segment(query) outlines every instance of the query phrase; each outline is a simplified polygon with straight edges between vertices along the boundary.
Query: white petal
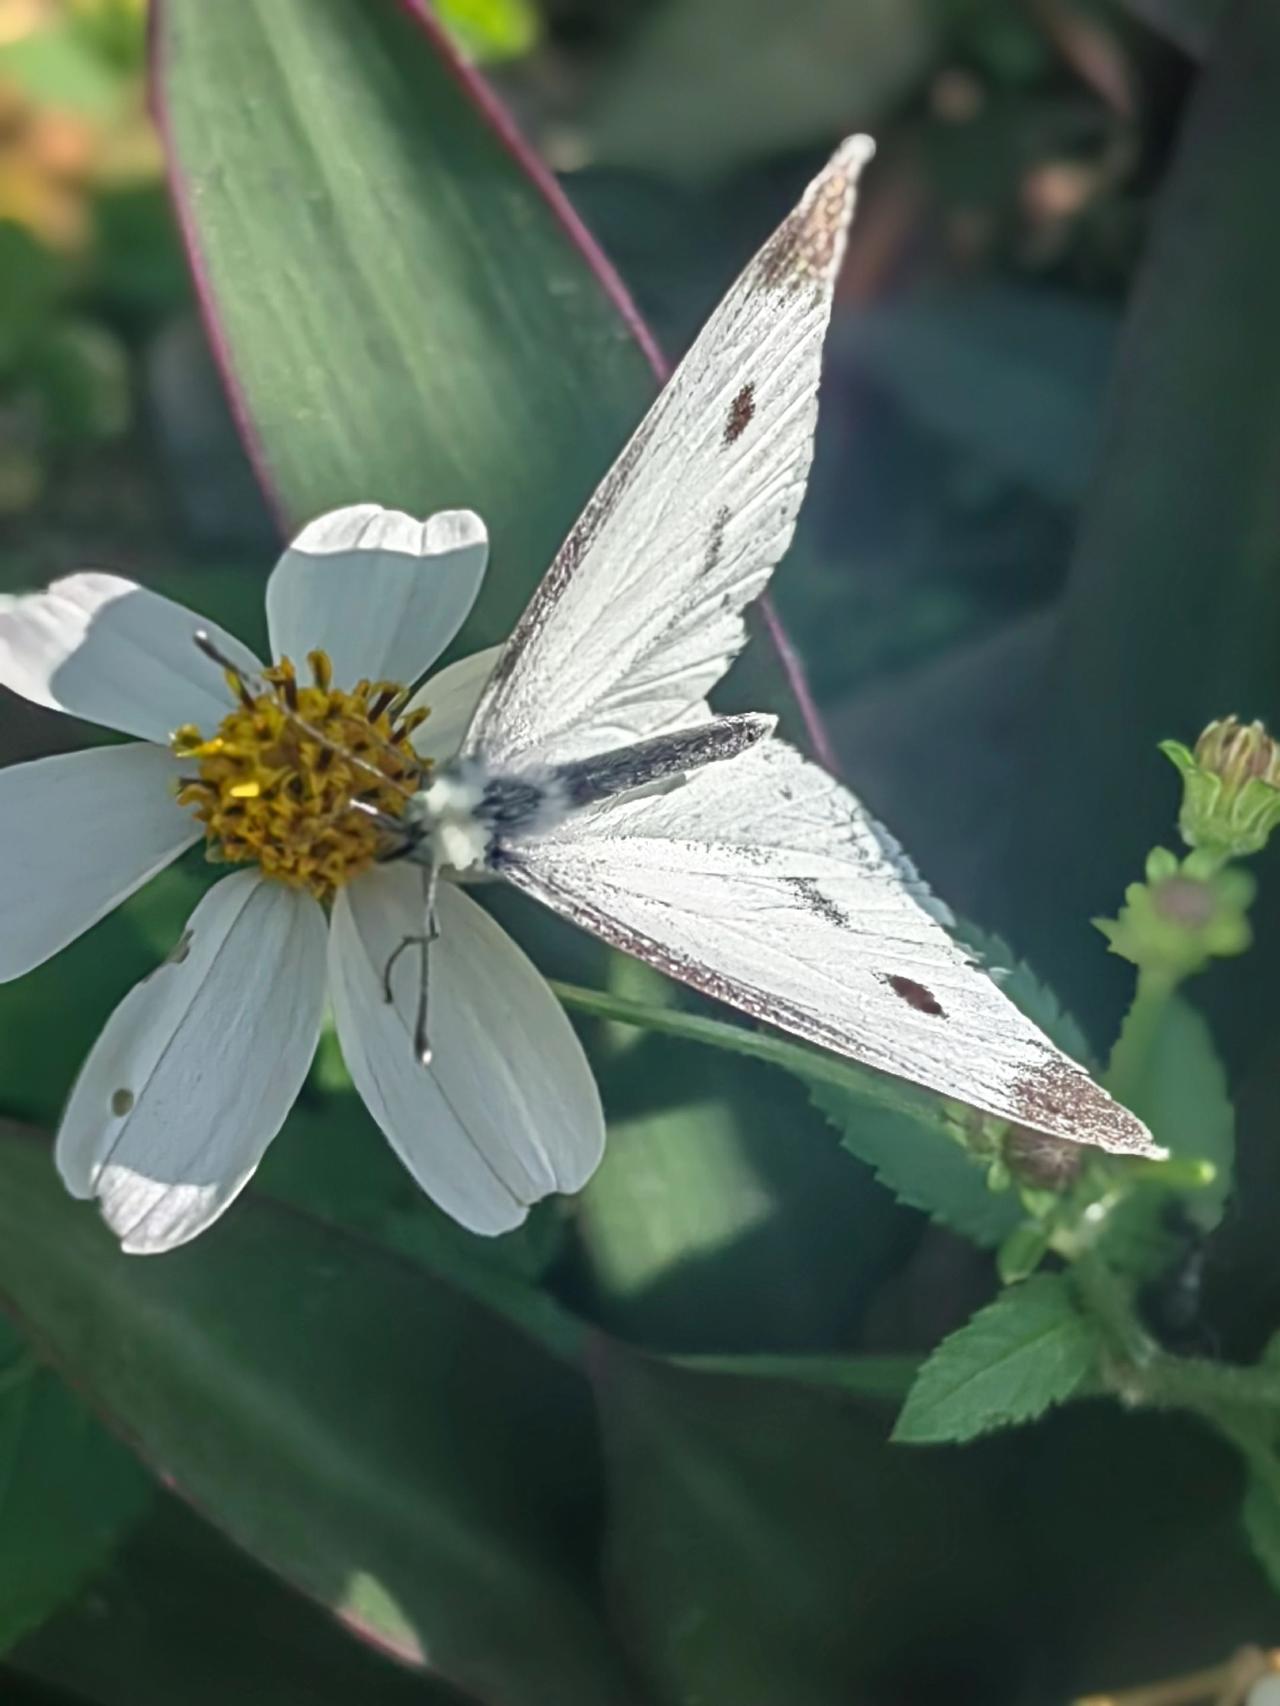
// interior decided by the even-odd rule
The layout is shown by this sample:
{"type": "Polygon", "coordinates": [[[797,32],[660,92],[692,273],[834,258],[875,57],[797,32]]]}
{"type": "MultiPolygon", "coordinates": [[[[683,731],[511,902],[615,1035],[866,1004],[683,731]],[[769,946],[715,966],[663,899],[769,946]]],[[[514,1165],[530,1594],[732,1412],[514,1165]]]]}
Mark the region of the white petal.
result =
{"type": "Polygon", "coordinates": [[[178,806],[172,791],[178,772],[177,761],[162,748],[148,744],[130,744],[59,755],[9,767],[0,773],[0,982],[19,977],[59,951],[170,862],[202,833],[190,814],[178,806]]]}
{"type": "Polygon", "coordinates": [[[402,953],[393,973],[394,1004],[383,999],[384,967],[401,940],[422,928],[421,888],[416,871],[402,865],[371,872],[339,894],[330,931],[330,986],[334,1015],[348,1068],[369,1109],[420,1186],[453,1217],[473,1232],[496,1235],[521,1223],[531,1203],[554,1191],[575,1192],[591,1176],[603,1152],[604,1126],[599,1096],[583,1049],[548,985],[506,933],[456,885],[442,884],[438,899],[439,936],[431,947],[430,1069],[416,1060],[412,1038],[418,974],[418,950],[402,953]]]}
{"type": "Polygon", "coordinates": [[[410,703],[410,710],[424,705],[430,708],[430,716],[413,734],[412,743],[419,755],[436,763],[447,762],[457,754],[488,680],[503,648],[495,646],[455,662],[431,677],[410,703]]]}
{"type": "Polygon", "coordinates": [[[292,1106],[316,1048],[324,997],[325,920],[313,898],[245,871],[218,882],[199,903],[175,953],[119,1003],[77,1080],[58,1136],[56,1158],[63,1180],[75,1196],[98,1197],[103,1215],[128,1252],[157,1253],[187,1242],[217,1218],[245,1185],[292,1106]]]}
{"type": "Polygon", "coordinates": [[[41,593],[0,598],[0,683],[31,701],[149,741],[164,744],[174,729],[189,721],[209,732],[232,706],[222,670],[196,648],[193,635],[203,628],[235,663],[252,671],[260,667],[250,651],[220,628],[177,603],[112,574],[86,573],[63,578],[41,593]]]}
{"type": "Polygon", "coordinates": [[[453,637],[471,608],[483,577],[488,555],[487,533],[479,517],[468,511],[444,511],[422,521],[372,504],[340,509],[313,520],[294,541],[274,569],[267,588],[267,613],[273,653],[300,662],[311,649],[324,649],[332,661],[337,684],[348,686],[362,678],[408,682],[423,674],[453,637]]]}

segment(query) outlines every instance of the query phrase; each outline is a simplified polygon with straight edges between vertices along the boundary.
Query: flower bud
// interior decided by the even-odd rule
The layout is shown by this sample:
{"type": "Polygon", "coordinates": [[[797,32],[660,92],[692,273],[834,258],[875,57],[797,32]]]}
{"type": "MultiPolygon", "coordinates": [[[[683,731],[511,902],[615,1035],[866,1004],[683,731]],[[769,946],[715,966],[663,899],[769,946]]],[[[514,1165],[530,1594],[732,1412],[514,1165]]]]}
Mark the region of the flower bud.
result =
{"type": "Polygon", "coordinates": [[[1024,1126],[1013,1126],[1007,1134],[1004,1145],[1004,1157],[1013,1176],[1021,1183],[1033,1189],[1057,1193],[1065,1192],[1078,1178],[1086,1158],[1086,1148],[1081,1144],[1060,1139],[1024,1126]]]}
{"type": "Polygon", "coordinates": [[[1145,881],[1126,888],[1125,903],[1117,918],[1093,920],[1107,939],[1112,952],[1174,985],[1205,967],[1212,959],[1240,954],[1250,946],[1251,935],[1247,914],[1255,890],[1251,876],[1237,867],[1225,868],[1204,850],[1193,852],[1183,862],[1166,849],[1157,848],[1148,856],[1145,881]]]}
{"type": "Polygon", "coordinates": [[[1184,789],[1178,824],[1181,836],[1189,847],[1205,849],[1222,860],[1243,857],[1259,852],[1280,820],[1280,747],[1259,720],[1245,725],[1232,716],[1209,723],[1191,752],[1179,742],[1163,741],[1160,748],[1182,774],[1184,789]]]}

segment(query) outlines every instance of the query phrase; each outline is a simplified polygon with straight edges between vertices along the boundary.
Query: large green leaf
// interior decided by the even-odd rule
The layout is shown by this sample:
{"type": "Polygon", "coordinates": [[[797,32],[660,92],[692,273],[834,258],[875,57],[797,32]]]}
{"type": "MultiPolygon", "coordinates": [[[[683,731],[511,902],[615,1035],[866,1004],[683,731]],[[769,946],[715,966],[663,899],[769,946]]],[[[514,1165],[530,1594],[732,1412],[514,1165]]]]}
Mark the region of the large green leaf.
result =
{"type": "Polygon", "coordinates": [[[1020,1201],[1012,1190],[994,1191],[988,1184],[989,1170],[946,1132],[825,1084],[814,1084],[812,1100],[841,1135],[844,1146],[863,1163],[873,1168],[877,1181],[906,1206],[922,1211],[980,1245],[993,1247],[1001,1243],[1018,1223],[1022,1213],[1020,1201]]]}
{"type": "MultiPolygon", "coordinates": [[[[262,481],[286,524],[345,502],[374,500],[415,510],[464,505],[483,513],[493,540],[493,566],[461,646],[485,645],[504,636],[596,483],[650,401],[663,361],[614,273],[551,178],[485,86],[459,62],[421,0],[242,0],[232,8],[191,0],[155,0],[153,88],[193,271],[238,419],[262,481]]],[[[799,707],[815,749],[823,749],[822,727],[767,607],[760,701],[789,713],[799,707]]]]}
{"type": "Polygon", "coordinates": [[[57,1609],[106,1558],[146,1507],[153,1487],[147,1476],[122,1445],[113,1440],[53,1373],[38,1365],[32,1353],[7,1323],[0,1319],[0,1653],[57,1609]]]}
{"type": "Polygon", "coordinates": [[[164,1476],[242,1545],[376,1643],[504,1706],[625,1702],[632,1697],[592,1606],[592,1438],[582,1383],[507,1325],[410,1265],[287,1211],[257,1201],[238,1207],[212,1237],[162,1259],[121,1256],[91,1210],[65,1197],[44,1146],[10,1128],[0,1133],[0,1291],[55,1358],[164,1476]]]}
{"type": "MultiPolygon", "coordinates": [[[[73,1700],[109,1706],[222,1706],[235,1699],[281,1706],[458,1706],[474,1706],[474,1700],[353,1640],[319,1608],[275,1578],[174,1499],[164,1498],[82,1595],[16,1648],[10,1660],[14,1673],[60,1690],[56,1695],[34,1697],[46,1706],[73,1700]]],[[[12,1706],[10,1673],[0,1668],[0,1699],[12,1706]]]]}
{"type": "Polygon", "coordinates": [[[509,625],[586,496],[652,395],[655,378],[613,274],[583,257],[562,199],[515,153],[506,122],[485,111],[424,13],[398,0],[244,0],[230,8],[193,0],[160,0],[155,18],[155,89],[175,186],[206,310],[259,472],[288,523],[344,502],[375,500],[419,511],[457,505],[478,508],[492,531],[495,566],[470,638],[491,642],[509,625]]]}

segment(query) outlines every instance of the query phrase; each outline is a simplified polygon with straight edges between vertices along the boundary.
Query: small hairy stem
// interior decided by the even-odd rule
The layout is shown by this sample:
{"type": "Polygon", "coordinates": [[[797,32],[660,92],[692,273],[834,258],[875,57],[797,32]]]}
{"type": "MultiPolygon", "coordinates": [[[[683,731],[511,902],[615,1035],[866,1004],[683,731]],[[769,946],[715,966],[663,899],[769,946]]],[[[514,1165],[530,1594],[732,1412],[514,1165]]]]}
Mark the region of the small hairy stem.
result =
{"type": "Polygon", "coordinates": [[[1134,997],[1115,1047],[1106,1077],[1106,1087],[1124,1106],[1131,1106],[1147,1077],[1151,1053],[1169,1002],[1176,990],[1178,981],[1163,970],[1158,972],[1145,968],[1139,970],[1134,997]]]}
{"type": "Polygon", "coordinates": [[[1101,1329],[1113,1362],[1125,1377],[1125,1396],[1134,1391],[1128,1377],[1140,1383],[1150,1368],[1164,1353],[1142,1323],[1134,1307],[1130,1288],[1097,1253],[1086,1250],[1073,1263],[1072,1274],[1081,1298],[1101,1329]]]}

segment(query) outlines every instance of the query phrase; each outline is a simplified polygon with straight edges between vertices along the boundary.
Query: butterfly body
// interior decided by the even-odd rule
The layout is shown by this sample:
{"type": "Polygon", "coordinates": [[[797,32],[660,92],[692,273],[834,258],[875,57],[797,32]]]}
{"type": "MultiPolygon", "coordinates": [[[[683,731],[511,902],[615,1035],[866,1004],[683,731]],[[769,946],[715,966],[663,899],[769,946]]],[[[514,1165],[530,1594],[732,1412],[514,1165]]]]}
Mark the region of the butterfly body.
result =
{"type": "Polygon", "coordinates": [[[509,773],[490,771],[481,758],[471,757],[443,767],[407,803],[388,856],[455,872],[500,871],[520,841],[550,831],[573,814],[614,800],[680,784],[687,776],[706,765],[733,759],[772,733],[777,720],[771,715],[753,713],[722,717],[559,765],[543,765],[509,773]]]}

